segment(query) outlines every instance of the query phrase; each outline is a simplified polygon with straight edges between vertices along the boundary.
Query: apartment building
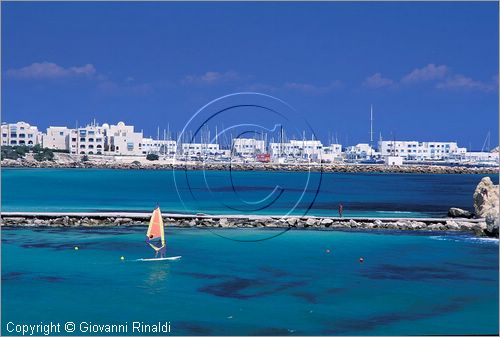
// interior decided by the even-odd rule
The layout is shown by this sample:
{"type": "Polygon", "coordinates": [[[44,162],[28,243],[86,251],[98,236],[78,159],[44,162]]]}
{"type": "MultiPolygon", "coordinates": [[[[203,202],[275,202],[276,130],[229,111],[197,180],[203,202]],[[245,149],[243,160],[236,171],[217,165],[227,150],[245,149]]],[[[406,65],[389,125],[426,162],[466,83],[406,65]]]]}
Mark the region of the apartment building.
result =
{"type": "Polygon", "coordinates": [[[318,140],[290,140],[289,142],[283,143],[270,143],[270,152],[273,159],[282,157],[289,158],[298,158],[310,160],[320,160],[323,153],[323,144],[318,140]]]}
{"type": "Polygon", "coordinates": [[[106,154],[113,155],[138,156],[143,154],[142,146],[143,136],[143,132],[134,132],[134,126],[127,125],[123,122],[120,122],[115,125],[102,124],[105,133],[106,145],[106,154]]]}
{"type": "Polygon", "coordinates": [[[181,146],[181,155],[188,157],[202,157],[213,156],[218,155],[220,151],[219,144],[205,143],[183,143],[181,146]]]}
{"type": "Polygon", "coordinates": [[[379,151],[382,156],[398,156],[402,157],[406,160],[433,160],[456,159],[464,158],[467,149],[458,147],[457,142],[430,142],[408,141],[378,141],[378,147],[379,151]]]}
{"type": "Polygon", "coordinates": [[[142,154],[145,155],[150,154],[150,153],[172,157],[176,154],[177,150],[177,142],[174,140],[155,140],[151,138],[142,138],[142,154]]]}
{"type": "Polygon", "coordinates": [[[70,146],[69,141],[71,130],[66,127],[59,127],[49,126],[46,133],[47,134],[43,134],[42,139],[42,146],[46,148],[61,150],[68,150],[69,152],[70,146]]]}
{"type": "Polygon", "coordinates": [[[258,140],[250,138],[237,138],[233,140],[232,150],[234,155],[246,157],[253,157],[257,154],[266,153],[265,144],[265,140],[258,140]]]}
{"type": "Polygon", "coordinates": [[[35,125],[33,126],[25,122],[21,121],[16,123],[2,123],[1,128],[1,145],[17,146],[18,145],[34,146],[34,145],[42,143],[42,134],[35,125]]]}
{"type": "Polygon", "coordinates": [[[97,154],[104,154],[105,148],[105,128],[95,123],[82,127],[70,130],[69,141],[69,148],[71,154],[84,154],[88,155],[97,154]]]}

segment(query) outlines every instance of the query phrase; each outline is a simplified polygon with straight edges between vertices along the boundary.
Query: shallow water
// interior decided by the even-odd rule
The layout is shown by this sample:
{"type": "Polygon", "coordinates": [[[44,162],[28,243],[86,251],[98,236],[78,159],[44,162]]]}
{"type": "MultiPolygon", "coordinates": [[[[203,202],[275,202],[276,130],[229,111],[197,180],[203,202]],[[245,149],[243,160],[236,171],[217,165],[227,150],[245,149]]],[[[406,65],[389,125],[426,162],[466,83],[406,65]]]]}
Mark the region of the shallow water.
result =
{"type": "MultiPolygon", "coordinates": [[[[166,262],[134,262],[139,258],[150,257],[152,253],[143,240],[145,228],[115,228],[105,229],[2,229],[2,334],[7,334],[6,323],[74,322],[115,323],[141,321],[149,323],[170,321],[172,334],[185,335],[295,335],[498,334],[498,309],[498,240],[479,239],[464,234],[390,231],[316,231],[292,230],[271,240],[249,243],[236,242],[214,235],[213,230],[168,228],[166,232],[168,255],[182,255],[182,260],[166,262]]],[[[214,231],[230,238],[247,239],[268,236],[269,230],[243,229],[214,231]]]]}
{"type": "MultiPolygon", "coordinates": [[[[92,169],[2,169],[2,210],[10,211],[151,211],[158,202],[164,212],[176,213],[239,214],[305,215],[336,216],[339,203],[344,204],[344,216],[391,217],[445,217],[450,206],[472,210],[472,196],[475,188],[483,175],[418,174],[338,173],[272,172],[245,171],[241,172],[217,171],[123,170],[92,169]]],[[[494,182],[498,184],[498,176],[491,176],[494,182]]]]}

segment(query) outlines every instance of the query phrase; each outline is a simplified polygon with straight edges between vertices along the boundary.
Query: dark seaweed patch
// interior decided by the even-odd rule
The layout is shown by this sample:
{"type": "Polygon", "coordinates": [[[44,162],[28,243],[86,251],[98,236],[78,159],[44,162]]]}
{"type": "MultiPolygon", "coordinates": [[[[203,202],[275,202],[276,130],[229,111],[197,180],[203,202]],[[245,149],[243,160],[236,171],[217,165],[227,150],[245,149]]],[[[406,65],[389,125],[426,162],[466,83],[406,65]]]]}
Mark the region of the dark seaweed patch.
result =
{"type": "MultiPolygon", "coordinates": [[[[59,243],[44,242],[40,243],[25,243],[21,245],[21,247],[30,249],[33,248],[51,249],[58,250],[66,250],[74,247],[75,245],[76,244],[64,243],[59,243]]],[[[78,246],[80,247],[84,247],[88,245],[86,244],[85,244],[79,243],[78,246]]]]}
{"type": "Polygon", "coordinates": [[[2,281],[7,281],[18,280],[22,278],[27,273],[18,271],[14,271],[12,272],[2,273],[2,281]]]}
{"type": "Polygon", "coordinates": [[[263,296],[273,294],[280,291],[305,284],[304,281],[289,282],[274,284],[269,282],[265,282],[257,279],[250,279],[234,277],[234,278],[221,282],[200,288],[199,291],[221,297],[241,299],[245,299],[263,296]]]}
{"type": "Polygon", "coordinates": [[[362,275],[367,278],[374,279],[390,279],[410,281],[424,281],[436,279],[455,280],[497,281],[490,279],[471,276],[459,271],[436,267],[418,266],[402,266],[387,264],[383,264],[378,267],[371,268],[362,272],[362,275]]]}
{"type": "Polygon", "coordinates": [[[456,298],[450,303],[429,308],[424,311],[413,313],[400,311],[387,314],[379,315],[374,316],[358,320],[353,319],[332,321],[328,322],[325,324],[332,327],[327,329],[323,332],[328,335],[345,334],[356,334],[362,331],[368,331],[383,325],[386,325],[403,321],[413,321],[433,317],[450,313],[461,309],[466,303],[473,301],[473,299],[467,298],[456,298]]]}
{"type": "Polygon", "coordinates": [[[460,263],[446,262],[445,264],[457,267],[465,268],[469,269],[484,270],[498,270],[498,264],[490,265],[477,265],[460,263]]]}
{"type": "Polygon", "coordinates": [[[66,279],[62,277],[52,276],[41,276],[37,278],[40,280],[47,281],[51,283],[55,283],[64,281],[66,279]]]}
{"type": "Polygon", "coordinates": [[[190,322],[183,321],[179,322],[175,322],[177,323],[175,325],[178,330],[182,331],[183,330],[187,332],[187,335],[212,335],[212,331],[213,330],[208,327],[197,324],[190,322]]]}
{"type": "Polygon", "coordinates": [[[197,279],[209,279],[224,278],[228,275],[216,274],[200,273],[192,272],[180,272],[180,274],[190,276],[197,279]]]}
{"type": "MultiPolygon", "coordinates": [[[[113,251],[123,249],[123,243],[119,242],[108,241],[106,242],[85,242],[63,243],[46,242],[36,243],[25,243],[21,245],[21,247],[30,249],[33,248],[49,249],[58,250],[58,251],[72,249],[76,246],[84,249],[109,250],[113,251]]],[[[140,243],[133,243],[134,245],[138,245],[140,243]]]]}
{"type": "Polygon", "coordinates": [[[275,268],[266,266],[259,269],[262,271],[271,274],[272,276],[279,277],[285,276],[289,274],[288,272],[275,268]]]}
{"type": "Polygon", "coordinates": [[[288,330],[290,329],[272,327],[271,328],[267,328],[256,330],[257,331],[251,333],[250,335],[255,336],[282,336],[291,335],[295,332],[288,330]]]}
{"type": "Polygon", "coordinates": [[[317,303],[317,295],[313,294],[314,293],[302,292],[295,292],[290,295],[292,295],[299,298],[304,299],[306,302],[314,304],[317,303]]]}
{"type": "Polygon", "coordinates": [[[328,288],[325,292],[328,294],[336,294],[346,291],[346,289],[344,288],[328,288]]]}

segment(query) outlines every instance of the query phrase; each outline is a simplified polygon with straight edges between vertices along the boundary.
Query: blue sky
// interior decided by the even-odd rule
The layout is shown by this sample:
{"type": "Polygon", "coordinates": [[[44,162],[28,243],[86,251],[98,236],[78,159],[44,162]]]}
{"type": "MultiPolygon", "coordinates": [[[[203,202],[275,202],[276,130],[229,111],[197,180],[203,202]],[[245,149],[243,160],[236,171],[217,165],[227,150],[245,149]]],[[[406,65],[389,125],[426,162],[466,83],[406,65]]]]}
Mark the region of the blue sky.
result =
{"type": "Polygon", "coordinates": [[[135,125],[149,135],[155,135],[157,126],[181,129],[192,114],[207,102],[222,95],[242,91],[257,91],[275,96],[289,103],[305,117],[318,136],[326,142],[330,134],[336,134],[340,142],[350,144],[369,141],[369,105],[374,105],[374,131],[385,139],[456,140],[463,146],[480,149],[489,130],[493,146],[498,144],[498,3],[170,3],[14,3],[2,2],[2,121],[25,120],[44,129],[48,126],[84,124],[95,118],[99,121],[115,123],[121,120],[135,125]]]}

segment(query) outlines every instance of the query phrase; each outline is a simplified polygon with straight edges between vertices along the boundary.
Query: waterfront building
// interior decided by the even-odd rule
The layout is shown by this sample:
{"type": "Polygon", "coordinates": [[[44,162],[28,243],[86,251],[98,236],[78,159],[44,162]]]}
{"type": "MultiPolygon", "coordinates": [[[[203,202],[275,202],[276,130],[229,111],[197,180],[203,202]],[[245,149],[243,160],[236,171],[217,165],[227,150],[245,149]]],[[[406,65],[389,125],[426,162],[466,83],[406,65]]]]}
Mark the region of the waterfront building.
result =
{"type": "Polygon", "coordinates": [[[185,157],[203,157],[203,158],[220,155],[219,144],[207,143],[182,143],[181,146],[181,155],[185,157]]]}
{"type": "Polygon", "coordinates": [[[385,156],[385,161],[384,161],[386,165],[392,166],[399,165],[403,165],[403,157],[399,156],[387,156],[386,158],[385,156]]]}
{"type": "Polygon", "coordinates": [[[271,156],[275,162],[280,158],[284,158],[286,160],[295,160],[300,159],[305,160],[320,161],[323,153],[323,146],[320,140],[290,140],[289,142],[283,143],[276,143],[272,142],[269,147],[271,156]]]}
{"type": "Polygon", "coordinates": [[[342,159],[342,145],[340,144],[330,144],[330,146],[327,146],[323,147],[323,152],[321,156],[322,161],[327,162],[341,161],[342,159]]]}
{"type": "Polygon", "coordinates": [[[478,163],[494,163],[499,164],[499,152],[466,152],[464,156],[463,160],[467,162],[478,163]]]}
{"type": "Polygon", "coordinates": [[[379,156],[379,152],[378,152],[372,148],[369,144],[363,143],[361,143],[356,145],[347,147],[346,150],[346,159],[355,160],[361,160],[375,157],[379,156]]]}
{"type": "Polygon", "coordinates": [[[69,151],[70,147],[69,141],[71,130],[66,127],[60,127],[50,126],[47,130],[46,134],[43,134],[42,139],[42,146],[46,148],[54,149],[59,150],[65,150],[69,151]]]}
{"type": "Polygon", "coordinates": [[[280,158],[286,158],[288,157],[293,158],[299,156],[299,152],[297,148],[296,150],[291,143],[285,142],[277,143],[272,141],[269,145],[269,150],[271,157],[273,161],[277,161],[280,158]]]}
{"type": "Polygon", "coordinates": [[[177,142],[174,140],[155,140],[151,138],[142,138],[142,154],[145,155],[152,153],[154,154],[167,156],[172,158],[176,154],[177,148],[177,142]]]}
{"type": "Polygon", "coordinates": [[[69,148],[71,154],[103,154],[105,149],[105,128],[95,123],[93,123],[84,127],[79,127],[75,129],[70,129],[69,142],[69,148]]]}
{"type": "Polygon", "coordinates": [[[42,134],[35,125],[33,126],[25,122],[21,121],[16,123],[2,123],[1,128],[1,145],[7,145],[14,146],[21,145],[32,146],[42,143],[42,134]]]}
{"type": "Polygon", "coordinates": [[[134,126],[127,125],[123,122],[120,122],[115,125],[102,124],[105,132],[106,146],[106,154],[111,155],[139,156],[143,154],[142,146],[143,136],[143,132],[134,132],[134,126]]]}
{"type": "Polygon", "coordinates": [[[234,155],[246,157],[253,157],[257,154],[265,153],[265,140],[258,140],[250,138],[237,138],[233,140],[232,150],[234,155]]]}
{"type": "Polygon", "coordinates": [[[434,160],[459,159],[463,159],[467,151],[466,148],[459,148],[456,142],[430,142],[408,141],[378,141],[378,147],[379,151],[382,156],[398,156],[402,157],[406,160],[413,160],[417,161],[434,160]]]}

